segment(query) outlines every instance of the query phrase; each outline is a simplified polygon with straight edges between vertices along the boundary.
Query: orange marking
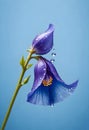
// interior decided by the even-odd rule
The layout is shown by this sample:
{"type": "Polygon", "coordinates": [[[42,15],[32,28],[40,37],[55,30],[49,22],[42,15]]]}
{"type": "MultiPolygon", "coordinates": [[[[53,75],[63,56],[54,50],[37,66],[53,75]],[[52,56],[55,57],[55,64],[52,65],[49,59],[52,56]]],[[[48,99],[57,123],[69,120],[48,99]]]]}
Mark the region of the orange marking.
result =
{"type": "Polygon", "coordinates": [[[44,86],[48,86],[52,84],[53,79],[50,75],[50,78],[47,80],[43,80],[42,82],[44,86]]]}

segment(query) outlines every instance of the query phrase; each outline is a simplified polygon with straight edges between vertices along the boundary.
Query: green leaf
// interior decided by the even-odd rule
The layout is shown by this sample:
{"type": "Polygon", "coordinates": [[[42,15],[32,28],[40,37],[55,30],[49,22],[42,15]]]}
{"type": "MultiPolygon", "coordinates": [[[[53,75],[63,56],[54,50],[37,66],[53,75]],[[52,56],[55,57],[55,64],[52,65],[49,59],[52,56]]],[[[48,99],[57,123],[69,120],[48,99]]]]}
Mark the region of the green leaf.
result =
{"type": "Polygon", "coordinates": [[[25,60],[23,55],[20,61],[20,64],[23,68],[25,64],[25,60]]]}
{"type": "Polygon", "coordinates": [[[24,86],[22,85],[27,84],[31,76],[26,77],[23,81],[22,80],[21,86],[24,86]]]}
{"type": "Polygon", "coordinates": [[[27,69],[31,68],[33,64],[28,64],[26,68],[27,69]]]}

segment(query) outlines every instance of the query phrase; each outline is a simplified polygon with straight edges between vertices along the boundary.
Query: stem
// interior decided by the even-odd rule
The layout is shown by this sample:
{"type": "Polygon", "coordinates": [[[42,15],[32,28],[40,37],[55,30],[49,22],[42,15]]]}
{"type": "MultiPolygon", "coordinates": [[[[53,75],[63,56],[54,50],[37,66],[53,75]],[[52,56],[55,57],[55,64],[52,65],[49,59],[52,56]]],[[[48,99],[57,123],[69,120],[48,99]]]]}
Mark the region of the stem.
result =
{"type": "Polygon", "coordinates": [[[9,117],[14,103],[19,90],[20,89],[22,80],[26,71],[26,68],[31,58],[33,52],[30,52],[25,63],[25,64],[24,68],[23,68],[19,79],[15,90],[13,95],[9,106],[6,114],[4,120],[2,124],[2,126],[0,130],[4,130],[5,127],[9,117]]]}

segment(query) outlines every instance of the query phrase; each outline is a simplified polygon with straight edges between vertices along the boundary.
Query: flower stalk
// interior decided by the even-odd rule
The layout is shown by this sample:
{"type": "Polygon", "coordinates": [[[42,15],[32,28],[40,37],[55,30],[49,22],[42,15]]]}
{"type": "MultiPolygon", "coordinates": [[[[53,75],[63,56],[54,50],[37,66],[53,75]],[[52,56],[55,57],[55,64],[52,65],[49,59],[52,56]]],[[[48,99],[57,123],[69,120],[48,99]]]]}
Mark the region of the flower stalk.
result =
{"type": "MultiPolygon", "coordinates": [[[[22,81],[25,73],[27,69],[26,69],[30,60],[31,60],[31,57],[34,52],[32,51],[31,50],[27,58],[27,59],[24,63],[24,65],[23,63],[24,67],[22,67],[22,71],[20,75],[20,77],[17,84],[16,88],[12,97],[11,102],[10,100],[10,105],[9,106],[6,114],[4,120],[2,124],[2,126],[0,130],[4,130],[7,122],[8,120],[13,106],[18,93],[20,88],[22,88],[20,87],[27,83],[28,81],[25,83],[25,81],[23,85],[22,82],[24,81],[22,81]]],[[[21,64],[21,66],[22,66],[22,65],[21,64]]],[[[29,78],[28,79],[29,81],[29,78]]]]}

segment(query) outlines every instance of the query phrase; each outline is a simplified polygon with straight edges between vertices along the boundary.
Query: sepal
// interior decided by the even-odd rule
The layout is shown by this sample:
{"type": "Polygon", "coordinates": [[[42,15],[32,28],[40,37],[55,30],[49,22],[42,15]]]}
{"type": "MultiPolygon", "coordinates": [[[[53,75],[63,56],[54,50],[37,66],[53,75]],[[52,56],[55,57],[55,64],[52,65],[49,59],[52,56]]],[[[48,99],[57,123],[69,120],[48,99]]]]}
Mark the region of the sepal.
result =
{"type": "Polygon", "coordinates": [[[20,61],[20,65],[23,67],[21,68],[24,68],[25,62],[24,56],[23,55],[20,61]]]}
{"type": "Polygon", "coordinates": [[[28,83],[29,80],[31,76],[26,77],[22,82],[21,85],[22,86],[28,83]]]}

